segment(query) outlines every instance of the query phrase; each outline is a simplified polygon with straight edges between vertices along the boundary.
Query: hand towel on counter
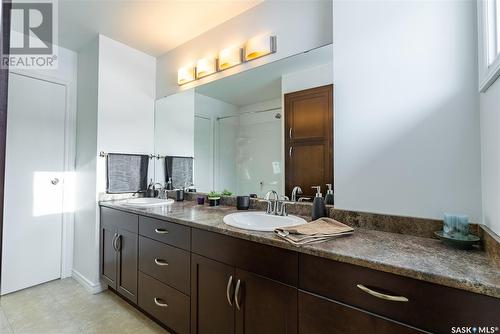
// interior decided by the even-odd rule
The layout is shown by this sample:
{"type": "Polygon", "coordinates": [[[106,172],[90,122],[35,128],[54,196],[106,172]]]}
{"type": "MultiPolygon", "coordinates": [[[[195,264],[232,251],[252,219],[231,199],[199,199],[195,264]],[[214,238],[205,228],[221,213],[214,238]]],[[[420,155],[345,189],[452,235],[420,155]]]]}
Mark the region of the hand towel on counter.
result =
{"type": "Polygon", "coordinates": [[[149,160],[149,156],[147,155],[108,153],[107,158],[107,193],[129,193],[147,190],[147,183],[149,160]]]}
{"type": "Polygon", "coordinates": [[[275,229],[275,233],[279,236],[296,246],[325,241],[338,236],[351,234],[355,231],[353,228],[337,221],[331,218],[323,217],[312,222],[300,225],[280,228],[275,229]]]}
{"type": "Polygon", "coordinates": [[[193,158],[191,157],[165,156],[165,171],[166,183],[171,179],[173,189],[183,189],[184,187],[193,185],[193,158]]]}

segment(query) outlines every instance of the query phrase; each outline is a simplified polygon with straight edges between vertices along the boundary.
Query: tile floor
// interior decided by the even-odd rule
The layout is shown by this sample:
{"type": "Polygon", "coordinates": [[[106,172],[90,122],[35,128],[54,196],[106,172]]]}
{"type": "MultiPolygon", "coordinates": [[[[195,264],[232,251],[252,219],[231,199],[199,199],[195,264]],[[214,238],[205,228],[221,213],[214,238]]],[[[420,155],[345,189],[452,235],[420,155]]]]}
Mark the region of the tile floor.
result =
{"type": "Polygon", "coordinates": [[[10,334],[14,333],[27,334],[91,334],[95,333],[106,334],[125,334],[129,333],[140,334],[167,334],[169,333],[110,291],[105,291],[99,294],[93,295],[87,292],[81,285],[71,278],[50,282],[0,297],[0,334],[10,334]]]}

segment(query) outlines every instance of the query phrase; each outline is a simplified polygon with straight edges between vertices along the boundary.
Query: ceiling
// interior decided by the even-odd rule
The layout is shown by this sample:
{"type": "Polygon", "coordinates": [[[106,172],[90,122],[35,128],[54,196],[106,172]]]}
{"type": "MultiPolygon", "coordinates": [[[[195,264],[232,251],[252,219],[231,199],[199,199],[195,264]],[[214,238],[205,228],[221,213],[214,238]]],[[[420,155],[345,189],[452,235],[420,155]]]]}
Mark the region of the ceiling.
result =
{"type": "Polygon", "coordinates": [[[286,74],[300,71],[332,62],[333,56],[333,48],[331,44],[313,50],[270,63],[256,68],[202,85],[195,88],[196,92],[237,106],[243,106],[267,101],[281,97],[281,77],[286,74]]]}
{"type": "Polygon", "coordinates": [[[59,13],[59,45],[66,48],[77,51],[96,37],[99,33],[137,49],[154,56],[159,56],[212,28],[232,18],[262,2],[264,0],[240,0],[236,1],[220,0],[117,0],[59,0],[58,9],[59,13]]]}

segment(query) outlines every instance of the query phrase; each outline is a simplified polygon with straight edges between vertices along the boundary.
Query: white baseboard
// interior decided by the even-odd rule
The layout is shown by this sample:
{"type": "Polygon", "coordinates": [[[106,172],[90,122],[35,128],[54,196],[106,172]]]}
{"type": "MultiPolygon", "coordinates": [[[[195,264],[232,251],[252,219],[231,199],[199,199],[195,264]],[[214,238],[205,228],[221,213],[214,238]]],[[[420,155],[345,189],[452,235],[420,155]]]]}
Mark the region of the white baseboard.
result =
{"type": "Polygon", "coordinates": [[[72,272],[72,277],[78,282],[88,291],[93,294],[96,294],[106,290],[107,286],[106,285],[101,283],[101,282],[94,283],[77,271],[73,269],[72,272]]]}

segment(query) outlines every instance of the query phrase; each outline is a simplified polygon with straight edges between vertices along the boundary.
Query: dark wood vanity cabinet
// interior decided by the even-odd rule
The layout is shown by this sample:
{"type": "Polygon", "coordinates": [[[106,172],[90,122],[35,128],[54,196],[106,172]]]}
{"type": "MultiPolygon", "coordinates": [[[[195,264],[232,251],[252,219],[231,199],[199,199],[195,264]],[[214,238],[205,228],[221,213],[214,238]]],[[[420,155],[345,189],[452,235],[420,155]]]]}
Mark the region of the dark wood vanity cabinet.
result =
{"type": "Polygon", "coordinates": [[[173,332],[181,334],[278,334],[282,333],[291,334],[349,334],[368,333],[379,334],[450,333],[452,326],[497,326],[500,312],[500,300],[494,298],[342,262],[331,260],[169,222],[102,207],[101,212],[101,277],[108,285],[173,332]]]}
{"type": "Polygon", "coordinates": [[[233,238],[215,233],[192,229],[192,244],[193,250],[192,259],[191,282],[192,286],[191,313],[191,322],[192,334],[213,333],[270,333],[297,333],[297,288],[282,281],[296,282],[296,268],[297,262],[296,253],[247,241],[233,238]]]}
{"type": "Polygon", "coordinates": [[[281,283],[244,270],[193,254],[192,259],[192,281],[191,319],[192,333],[236,334],[251,333],[297,333],[297,289],[281,283]]]}
{"type": "Polygon", "coordinates": [[[138,216],[136,215],[106,208],[101,208],[101,220],[100,253],[101,277],[107,284],[133,303],[137,303],[137,281],[138,259],[137,249],[138,245],[138,216]]]}

